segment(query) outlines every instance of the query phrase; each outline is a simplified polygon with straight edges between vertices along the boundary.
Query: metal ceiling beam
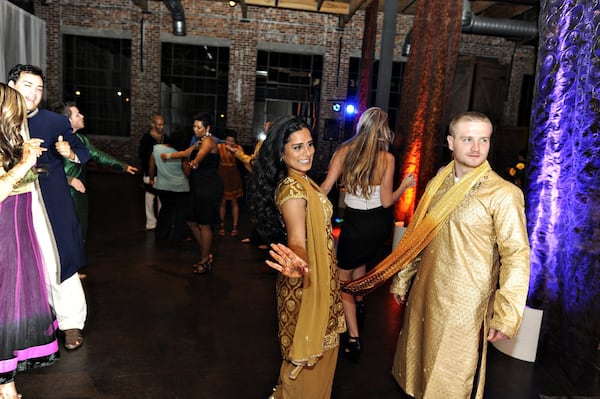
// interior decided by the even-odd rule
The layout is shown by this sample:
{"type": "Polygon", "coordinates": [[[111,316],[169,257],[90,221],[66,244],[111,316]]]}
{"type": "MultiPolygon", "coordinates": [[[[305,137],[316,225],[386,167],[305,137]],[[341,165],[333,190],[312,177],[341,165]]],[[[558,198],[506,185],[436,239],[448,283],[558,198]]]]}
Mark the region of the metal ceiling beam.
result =
{"type": "Polygon", "coordinates": [[[142,12],[147,13],[149,12],[148,4],[148,0],[133,0],[134,4],[135,4],[141,8],[142,12]]]}
{"type": "Polygon", "coordinates": [[[359,0],[358,2],[354,3],[352,7],[351,7],[346,15],[342,16],[340,16],[338,23],[338,29],[344,29],[345,25],[350,22],[350,21],[356,12],[364,5],[366,7],[371,4],[374,0],[359,0]]]}
{"type": "Polygon", "coordinates": [[[239,1],[241,7],[242,15],[242,19],[243,21],[247,21],[248,19],[247,12],[248,14],[248,8],[246,2],[246,0],[239,0],[239,1]]]}
{"type": "Polygon", "coordinates": [[[531,9],[531,7],[526,5],[503,6],[497,5],[489,8],[480,13],[476,12],[477,15],[488,16],[499,19],[506,18],[513,18],[525,13],[531,9]]]}
{"type": "Polygon", "coordinates": [[[400,12],[401,14],[408,10],[416,1],[417,0],[411,0],[400,12]]]}
{"type": "Polygon", "coordinates": [[[345,2],[326,0],[319,1],[317,8],[317,3],[313,0],[309,1],[305,0],[246,0],[247,5],[259,6],[263,6],[308,11],[318,12],[343,15],[348,14],[350,7],[349,3],[345,2]]]}
{"type": "MultiPolygon", "coordinates": [[[[540,1],[538,0],[499,0],[494,2],[499,3],[504,3],[509,4],[524,5],[540,7],[540,1]]],[[[477,2],[477,0],[473,1],[477,2]]]]}
{"type": "Polygon", "coordinates": [[[473,15],[472,8],[472,2],[468,0],[463,0],[462,27],[462,33],[468,33],[513,38],[530,39],[535,38],[538,33],[537,24],[534,22],[523,21],[511,19],[491,18],[473,15]]]}

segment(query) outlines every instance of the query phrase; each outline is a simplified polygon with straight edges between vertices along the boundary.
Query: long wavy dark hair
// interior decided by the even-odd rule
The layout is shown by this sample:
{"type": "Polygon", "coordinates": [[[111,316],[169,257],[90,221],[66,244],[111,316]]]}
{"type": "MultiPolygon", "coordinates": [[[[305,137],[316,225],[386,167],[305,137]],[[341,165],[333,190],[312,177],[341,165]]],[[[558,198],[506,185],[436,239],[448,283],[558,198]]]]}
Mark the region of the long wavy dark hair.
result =
{"type": "Polygon", "coordinates": [[[282,217],[275,202],[275,194],[278,186],[288,174],[288,168],[282,160],[284,146],[289,140],[291,134],[304,128],[309,129],[308,125],[302,120],[295,116],[277,118],[270,127],[266,138],[257,156],[249,182],[248,191],[249,207],[256,223],[256,229],[261,238],[267,243],[286,242],[286,232],[282,217]]]}
{"type": "Polygon", "coordinates": [[[1,165],[6,172],[11,169],[16,163],[20,161],[22,154],[23,139],[20,132],[25,120],[27,113],[27,106],[24,98],[18,91],[11,88],[4,83],[0,83],[0,151],[1,165]]]}

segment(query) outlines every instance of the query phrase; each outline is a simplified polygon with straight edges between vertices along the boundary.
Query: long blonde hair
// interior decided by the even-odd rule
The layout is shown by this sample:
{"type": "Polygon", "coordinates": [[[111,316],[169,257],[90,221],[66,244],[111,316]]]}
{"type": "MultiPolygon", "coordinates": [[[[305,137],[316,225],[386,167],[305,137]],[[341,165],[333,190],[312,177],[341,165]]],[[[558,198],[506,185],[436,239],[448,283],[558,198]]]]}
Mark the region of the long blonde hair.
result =
{"type": "Polygon", "coordinates": [[[6,172],[13,167],[21,158],[22,152],[23,138],[20,133],[22,128],[25,128],[24,123],[27,113],[27,107],[24,97],[16,90],[3,83],[0,83],[0,110],[1,114],[0,121],[0,155],[1,165],[6,172]]]}
{"type": "Polygon", "coordinates": [[[343,171],[341,179],[341,184],[345,187],[347,191],[354,195],[361,195],[369,200],[374,188],[372,183],[375,179],[375,172],[382,170],[377,168],[378,164],[392,141],[394,136],[388,125],[388,114],[380,108],[373,107],[366,110],[361,116],[358,123],[356,135],[342,145],[342,148],[347,148],[343,164],[343,171]]]}

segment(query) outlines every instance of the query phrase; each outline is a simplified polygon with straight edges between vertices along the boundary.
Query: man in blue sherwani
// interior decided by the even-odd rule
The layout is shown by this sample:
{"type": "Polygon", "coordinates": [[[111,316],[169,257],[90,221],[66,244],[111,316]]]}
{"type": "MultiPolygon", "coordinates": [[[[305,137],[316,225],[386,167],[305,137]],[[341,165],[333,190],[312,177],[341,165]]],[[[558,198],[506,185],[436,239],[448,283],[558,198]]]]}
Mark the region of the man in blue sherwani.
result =
{"type": "MultiPolygon", "coordinates": [[[[38,107],[43,97],[44,83],[45,78],[42,70],[38,66],[18,64],[9,71],[7,82],[9,86],[19,91],[26,101],[28,110],[28,123],[31,138],[40,138],[44,140],[42,146],[48,148],[38,160],[38,168],[45,171],[40,173],[39,180],[43,200],[54,237],[47,237],[39,239],[49,277],[51,298],[57,317],[59,328],[65,335],[65,348],[71,350],[81,347],[83,340],[82,332],[87,314],[87,305],[82,285],[77,272],[85,263],[85,258],[81,227],[77,219],[63,167],[63,158],[74,162],[85,163],[89,157],[89,151],[72,133],[68,119],[64,116],[38,107]],[[56,256],[47,256],[47,252],[57,252],[60,264],[56,265],[56,256]]],[[[34,224],[39,222],[44,215],[34,215],[34,224]]]]}

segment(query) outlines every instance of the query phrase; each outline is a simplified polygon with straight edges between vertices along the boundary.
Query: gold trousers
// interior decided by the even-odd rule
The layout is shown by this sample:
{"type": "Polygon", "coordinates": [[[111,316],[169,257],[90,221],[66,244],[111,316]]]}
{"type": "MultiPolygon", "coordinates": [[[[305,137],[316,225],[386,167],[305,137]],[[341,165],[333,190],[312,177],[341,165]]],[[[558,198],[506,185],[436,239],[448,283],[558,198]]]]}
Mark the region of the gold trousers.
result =
{"type": "Polygon", "coordinates": [[[280,369],[279,384],[275,387],[275,391],[272,396],[275,399],[304,399],[308,398],[315,399],[330,399],[337,360],[338,356],[339,346],[324,352],[323,357],[312,367],[304,367],[295,380],[289,378],[291,372],[295,369],[295,365],[285,360],[283,361],[280,369]]]}

